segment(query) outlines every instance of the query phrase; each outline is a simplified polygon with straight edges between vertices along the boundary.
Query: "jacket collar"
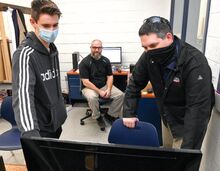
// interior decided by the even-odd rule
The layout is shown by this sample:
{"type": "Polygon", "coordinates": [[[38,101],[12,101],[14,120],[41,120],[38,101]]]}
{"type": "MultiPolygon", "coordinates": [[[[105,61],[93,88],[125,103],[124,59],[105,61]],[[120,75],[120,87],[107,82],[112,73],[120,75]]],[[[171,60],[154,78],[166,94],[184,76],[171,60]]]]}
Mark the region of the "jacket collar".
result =
{"type": "Polygon", "coordinates": [[[183,56],[182,57],[183,53],[182,49],[185,48],[184,42],[181,40],[176,36],[174,36],[175,40],[177,43],[176,42],[177,50],[177,68],[182,65],[183,65],[184,61],[184,57],[183,56]]]}

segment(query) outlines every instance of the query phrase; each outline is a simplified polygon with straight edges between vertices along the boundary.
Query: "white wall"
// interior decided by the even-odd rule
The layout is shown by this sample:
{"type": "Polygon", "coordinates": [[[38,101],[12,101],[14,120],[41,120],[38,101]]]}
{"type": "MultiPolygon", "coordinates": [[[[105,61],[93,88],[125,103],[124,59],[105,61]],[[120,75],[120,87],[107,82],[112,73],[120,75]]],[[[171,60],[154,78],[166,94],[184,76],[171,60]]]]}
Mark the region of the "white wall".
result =
{"type": "Polygon", "coordinates": [[[123,65],[128,65],[131,63],[136,63],[143,50],[140,43],[138,33],[139,28],[143,22],[144,19],[152,15],[159,15],[169,19],[170,11],[170,0],[153,0],[155,1],[147,0],[101,0],[54,0],[61,10],[63,14],[60,20],[60,28],[59,35],[55,43],[57,46],[60,53],[62,87],[65,91],[67,87],[67,83],[65,80],[66,72],[72,69],[72,53],[78,50],[83,57],[84,57],[90,53],[90,44],[92,40],[97,38],[103,41],[104,46],[121,46],[123,51],[122,57],[123,65]]]}
{"type": "Polygon", "coordinates": [[[16,5],[20,6],[29,7],[31,6],[31,1],[33,0],[1,0],[2,3],[4,3],[16,5]]]}
{"type": "MultiPolygon", "coordinates": [[[[201,171],[219,171],[220,169],[220,112],[214,109],[212,115],[207,132],[203,145],[202,150],[203,152],[203,156],[201,166],[201,171]]],[[[212,0],[211,3],[211,7],[210,14],[208,31],[206,47],[206,56],[212,69],[214,82],[216,82],[217,76],[219,72],[220,66],[220,1],[218,0],[212,0]]],[[[214,86],[215,86],[216,89],[216,83],[214,86]]]]}

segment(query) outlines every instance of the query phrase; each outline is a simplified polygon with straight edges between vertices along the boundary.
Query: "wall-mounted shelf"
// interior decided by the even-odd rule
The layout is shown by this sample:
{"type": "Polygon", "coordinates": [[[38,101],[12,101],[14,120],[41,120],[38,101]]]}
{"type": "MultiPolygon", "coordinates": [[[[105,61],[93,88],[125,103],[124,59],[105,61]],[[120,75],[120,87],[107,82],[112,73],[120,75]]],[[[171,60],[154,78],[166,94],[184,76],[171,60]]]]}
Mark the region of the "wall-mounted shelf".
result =
{"type": "Polygon", "coordinates": [[[9,8],[8,7],[21,10],[24,14],[30,14],[31,12],[31,8],[17,5],[12,4],[8,3],[4,3],[0,2],[0,11],[5,11],[9,8]]]}

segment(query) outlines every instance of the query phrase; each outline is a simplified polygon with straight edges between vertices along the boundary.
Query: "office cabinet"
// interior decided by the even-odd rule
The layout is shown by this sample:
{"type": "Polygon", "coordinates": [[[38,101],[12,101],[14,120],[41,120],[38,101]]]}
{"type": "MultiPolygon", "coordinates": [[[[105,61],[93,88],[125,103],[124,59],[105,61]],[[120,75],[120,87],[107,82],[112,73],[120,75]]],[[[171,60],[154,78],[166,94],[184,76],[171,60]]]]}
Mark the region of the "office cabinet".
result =
{"type": "Polygon", "coordinates": [[[84,99],[84,98],[81,93],[80,78],[78,74],[73,75],[67,74],[68,80],[69,94],[69,98],[70,102],[72,100],[80,100],[84,99]]]}

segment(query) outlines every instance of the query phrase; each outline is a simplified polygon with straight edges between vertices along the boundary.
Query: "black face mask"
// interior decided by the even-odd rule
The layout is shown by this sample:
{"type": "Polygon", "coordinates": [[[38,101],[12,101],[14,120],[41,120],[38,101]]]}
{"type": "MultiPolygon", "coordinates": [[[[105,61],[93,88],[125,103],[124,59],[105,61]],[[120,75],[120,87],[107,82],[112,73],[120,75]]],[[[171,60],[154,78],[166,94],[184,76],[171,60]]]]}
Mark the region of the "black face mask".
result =
{"type": "Polygon", "coordinates": [[[149,55],[153,61],[161,65],[165,66],[169,64],[170,61],[171,63],[171,60],[175,52],[175,42],[173,42],[170,46],[162,48],[150,50],[147,53],[146,51],[147,55],[149,55]]]}

